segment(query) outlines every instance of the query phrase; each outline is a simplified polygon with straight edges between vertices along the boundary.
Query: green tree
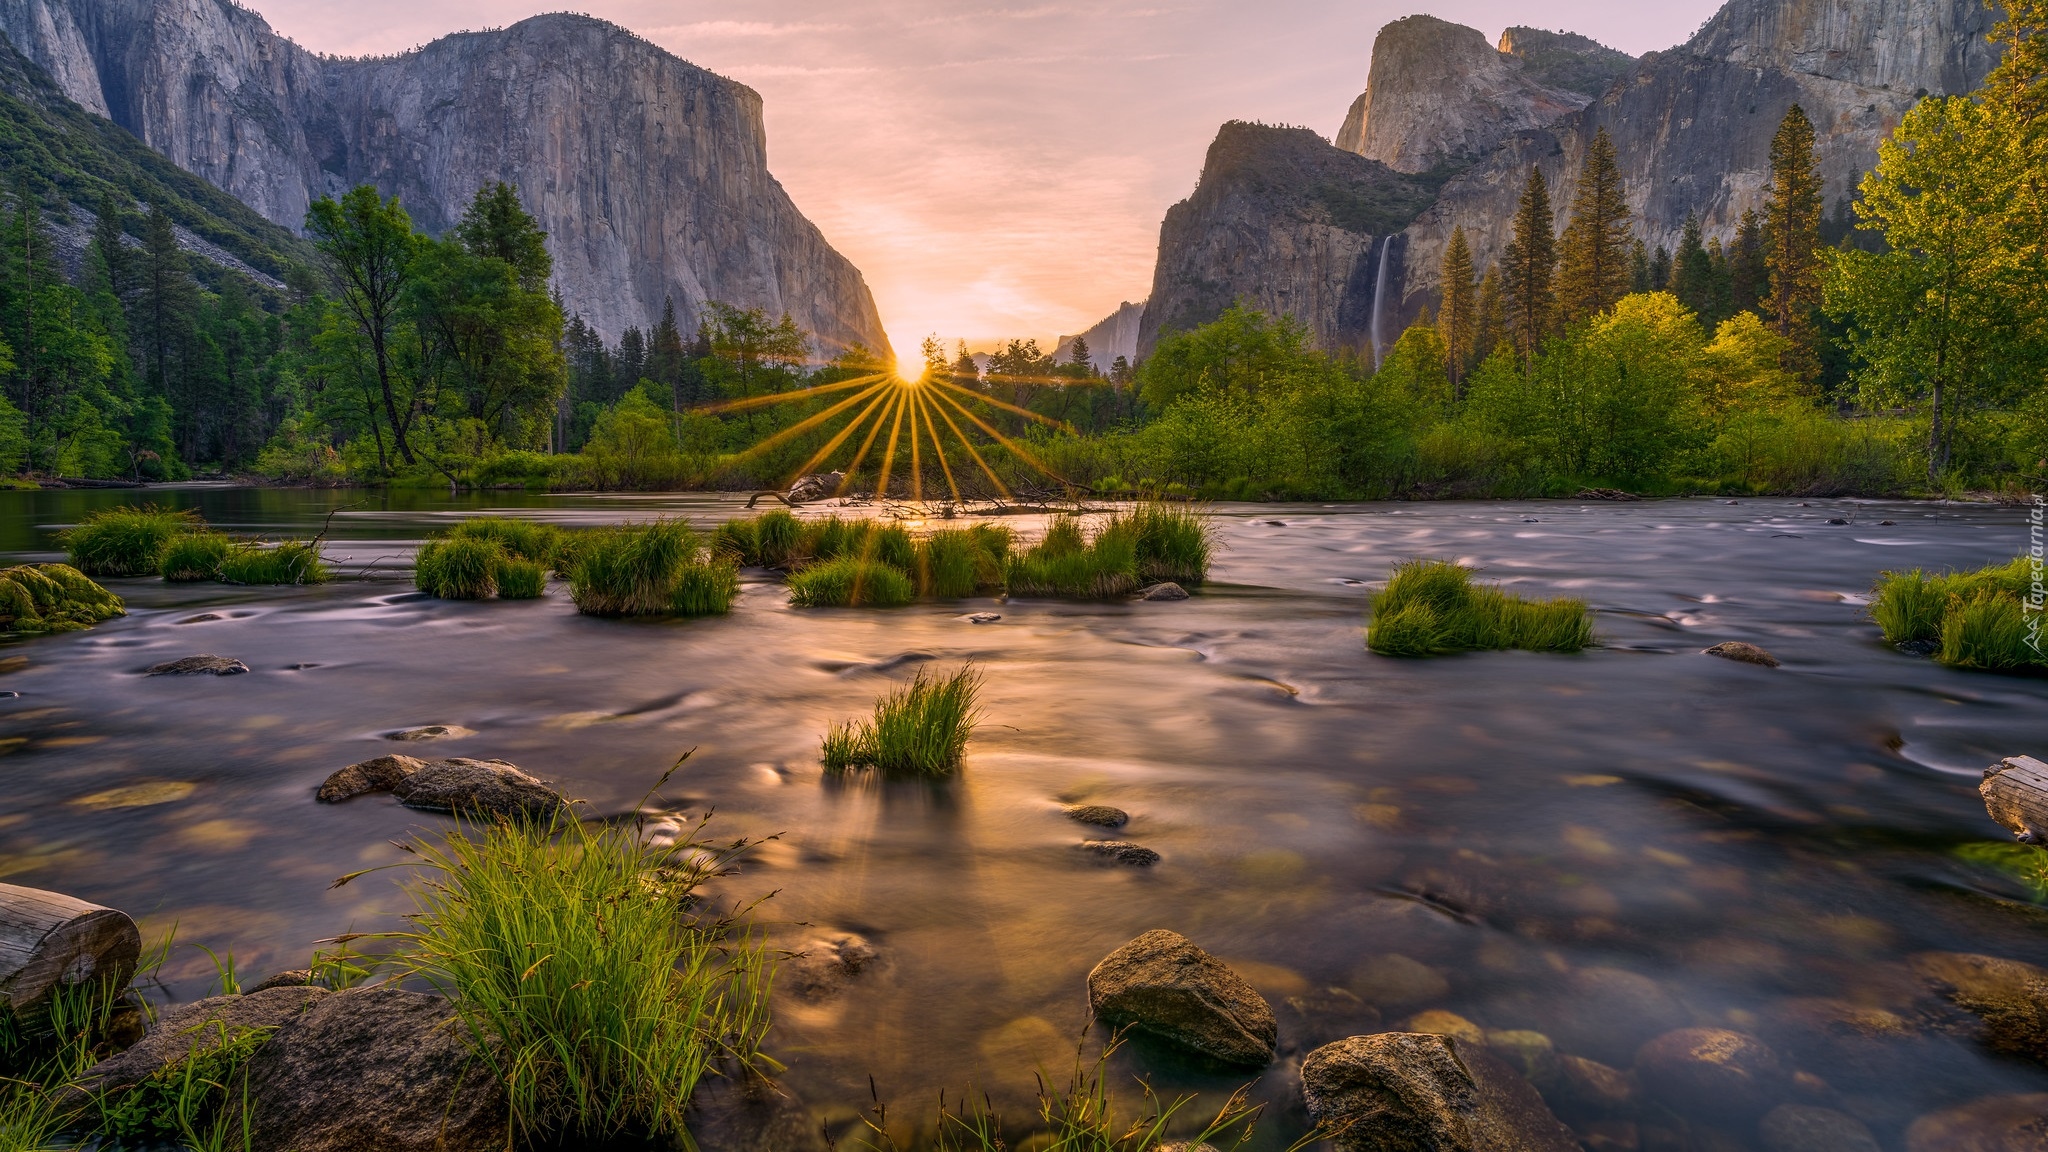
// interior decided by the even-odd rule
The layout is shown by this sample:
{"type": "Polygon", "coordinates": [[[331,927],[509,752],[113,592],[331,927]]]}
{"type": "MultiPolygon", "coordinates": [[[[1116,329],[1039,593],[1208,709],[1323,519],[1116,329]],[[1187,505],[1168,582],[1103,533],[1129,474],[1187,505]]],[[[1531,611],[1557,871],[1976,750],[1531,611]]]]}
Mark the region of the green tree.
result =
{"type": "Polygon", "coordinates": [[[1710,255],[1704,243],[1701,223],[1696,213],[1688,213],[1682,229],[1681,239],[1674,263],[1669,290],[1683,304],[1701,318],[1703,325],[1712,326],[1715,289],[1715,274],[1710,255]]]}
{"type": "Polygon", "coordinates": [[[1782,122],[1771,146],[1772,193],[1768,208],[1766,264],[1770,275],[1769,311],[1779,334],[1789,342],[1786,368],[1803,379],[1813,379],[1820,371],[1814,315],[1821,303],[1821,225],[1824,208],[1823,187],[1814,152],[1815,130],[1800,106],[1794,103],[1782,122]]]}
{"type": "Polygon", "coordinates": [[[1556,244],[1547,182],[1539,169],[1532,166],[1514,220],[1514,234],[1502,259],[1502,285],[1509,321],[1509,337],[1526,361],[1531,361],[1554,329],[1556,312],[1553,290],[1556,262],[1556,244]]]}
{"type": "Polygon", "coordinates": [[[552,275],[552,259],[546,248],[547,235],[525,208],[514,188],[501,180],[477,191],[454,230],[456,240],[472,255],[499,259],[511,268],[521,288],[529,292],[544,292],[552,275]]]}
{"type": "Polygon", "coordinates": [[[1472,255],[1462,226],[1454,226],[1442,266],[1442,305],[1438,318],[1438,327],[1445,354],[1445,369],[1454,393],[1459,392],[1475,356],[1476,292],[1472,255]]]}
{"type": "Polygon", "coordinates": [[[1743,212],[1729,256],[1730,306],[1732,312],[1756,311],[1760,307],[1769,283],[1762,219],[1753,208],[1743,212]]]}
{"type": "MultiPolygon", "coordinates": [[[[347,192],[339,201],[324,196],[308,209],[306,230],[328,261],[339,301],[364,341],[377,390],[378,410],[389,429],[397,454],[407,465],[417,462],[409,437],[421,400],[417,381],[403,380],[398,355],[399,327],[421,242],[396,196],[385,202],[373,187],[364,185],[347,192]]],[[[380,435],[379,452],[382,467],[390,468],[380,435]]]]}
{"type": "Polygon", "coordinates": [[[1561,321],[1569,323],[1602,313],[1629,292],[1630,213],[1611,137],[1604,127],[1597,132],[1585,155],[1568,223],[1562,239],[1558,276],[1558,298],[1561,321]]]}
{"type": "Polygon", "coordinates": [[[1473,336],[1472,343],[1474,364],[1482,363],[1493,355],[1500,345],[1509,338],[1505,299],[1497,266],[1490,266],[1479,282],[1474,312],[1473,336]]]}
{"type": "Polygon", "coordinates": [[[1155,351],[1138,367],[1137,380],[1142,399],[1154,410],[1163,410],[1185,398],[1205,392],[1251,399],[1299,374],[1314,354],[1307,329],[1291,316],[1272,318],[1238,303],[1225,311],[1217,320],[1189,332],[1163,334],[1155,351]]]}

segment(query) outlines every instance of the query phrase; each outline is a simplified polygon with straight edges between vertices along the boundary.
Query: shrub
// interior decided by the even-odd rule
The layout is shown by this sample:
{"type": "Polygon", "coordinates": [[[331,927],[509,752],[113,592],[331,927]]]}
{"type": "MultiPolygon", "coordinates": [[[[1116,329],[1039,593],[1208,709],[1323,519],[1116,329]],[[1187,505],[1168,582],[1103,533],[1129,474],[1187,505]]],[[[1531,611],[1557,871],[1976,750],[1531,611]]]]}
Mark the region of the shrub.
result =
{"type": "Polygon", "coordinates": [[[564,544],[565,533],[556,525],[502,517],[480,517],[460,522],[447,533],[447,539],[475,540],[496,542],[510,556],[559,568],[557,561],[564,544]]]}
{"type": "Polygon", "coordinates": [[[548,575],[547,566],[535,560],[508,557],[500,561],[495,571],[495,580],[498,597],[502,599],[536,599],[544,597],[548,575]]]}
{"type": "Polygon", "coordinates": [[[1139,576],[1146,581],[1171,581],[1185,585],[1198,585],[1205,580],[1213,552],[1212,529],[1206,516],[1185,506],[1158,502],[1146,502],[1111,519],[1129,524],[1136,530],[1139,576]]]}
{"type": "Polygon", "coordinates": [[[1105,523],[1089,542],[1075,516],[1055,516],[1043,540],[1035,546],[1009,558],[1006,568],[1006,584],[1012,595],[1082,598],[1113,598],[1128,595],[1139,587],[1137,556],[1138,532],[1133,524],[1113,520],[1105,523]]]}
{"type": "Polygon", "coordinates": [[[757,518],[754,524],[755,548],[752,561],[760,566],[777,567],[784,565],[795,555],[801,541],[802,524],[789,510],[773,509],[757,518]]]}
{"type": "Polygon", "coordinates": [[[701,545],[695,532],[682,520],[664,519],[645,524],[595,530],[581,535],[569,576],[573,598],[582,613],[604,616],[658,615],[672,612],[671,598],[685,569],[697,561],[701,545]]]}
{"type": "Polygon", "coordinates": [[[61,535],[73,566],[89,576],[136,576],[157,574],[163,548],[179,535],[204,530],[205,525],[195,511],[163,509],[152,505],[140,507],[120,507],[98,511],[61,535]]]}
{"type": "Polygon", "coordinates": [[[219,579],[226,583],[253,585],[292,585],[321,583],[329,579],[329,572],[315,543],[304,541],[287,541],[271,546],[254,543],[236,545],[221,561],[219,579]]]}
{"type": "Polygon", "coordinates": [[[618,1136],[676,1141],[685,1135],[685,1108],[698,1081],[730,1060],[734,1072],[765,1071],[758,1050],[768,1026],[769,970],[761,943],[737,924],[709,917],[695,906],[692,893],[701,882],[728,871],[746,845],[713,847],[694,834],[665,847],[643,843],[633,826],[590,823],[558,815],[551,825],[468,825],[440,840],[415,842],[420,859],[436,875],[408,886],[416,904],[409,931],[396,934],[400,971],[424,978],[448,995],[474,1040],[475,1050],[506,1083],[520,1145],[585,1146],[618,1136]]]}
{"type": "Polygon", "coordinates": [[[901,570],[880,562],[846,556],[812,565],[791,576],[789,582],[792,606],[800,607],[888,607],[909,604],[916,598],[916,589],[910,577],[901,570]]]}
{"type": "Polygon", "coordinates": [[[690,617],[726,614],[739,593],[738,564],[727,556],[714,554],[710,558],[690,563],[681,570],[669,599],[670,610],[673,614],[690,617]]]}
{"type": "Polygon", "coordinates": [[[982,678],[970,664],[948,676],[929,680],[921,669],[911,684],[895,689],[876,704],[872,720],[833,726],[823,742],[822,758],[828,771],[839,772],[857,768],[874,768],[889,774],[944,776],[956,773],[978,718],[977,701],[982,678]]]}
{"type": "Polygon", "coordinates": [[[0,570],[0,631],[43,633],[81,630],[125,613],[122,600],[70,566],[59,564],[20,565],[0,570]]]}
{"type": "Polygon", "coordinates": [[[1583,601],[1572,598],[1536,601],[1514,596],[1492,586],[1473,586],[1470,571],[1449,562],[1418,560],[1397,565],[1386,589],[1373,596],[1367,647],[1386,656],[1421,657],[1462,651],[1515,649],[1552,652],[1577,652],[1594,643],[1590,615],[1583,601]]]}
{"type": "Polygon", "coordinates": [[[450,537],[422,543],[415,557],[415,584],[421,591],[438,598],[467,600],[486,599],[500,593],[499,572],[510,560],[501,545],[489,538],[450,537]]]}
{"type": "Polygon", "coordinates": [[[233,549],[233,541],[224,534],[201,531],[175,537],[165,547],[160,557],[159,568],[165,581],[182,582],[218,580],[222,563],[233,549]]]}

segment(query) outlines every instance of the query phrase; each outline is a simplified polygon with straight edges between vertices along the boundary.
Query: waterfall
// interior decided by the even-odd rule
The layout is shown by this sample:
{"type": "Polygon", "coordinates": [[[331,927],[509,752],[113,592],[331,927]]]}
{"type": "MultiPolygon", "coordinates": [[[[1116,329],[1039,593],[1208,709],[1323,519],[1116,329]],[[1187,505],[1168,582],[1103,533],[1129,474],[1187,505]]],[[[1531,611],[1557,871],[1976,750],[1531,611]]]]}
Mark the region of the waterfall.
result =
{"type": "Polygon", "coordinates": [[[1392,235],[1382,239],[1371,308],[1370,337],[1374,354],[1374,368],[1376,372],[1384,355],[1381,328],[1388,282],[1389,261],[1393,239],[1392,235]]]}

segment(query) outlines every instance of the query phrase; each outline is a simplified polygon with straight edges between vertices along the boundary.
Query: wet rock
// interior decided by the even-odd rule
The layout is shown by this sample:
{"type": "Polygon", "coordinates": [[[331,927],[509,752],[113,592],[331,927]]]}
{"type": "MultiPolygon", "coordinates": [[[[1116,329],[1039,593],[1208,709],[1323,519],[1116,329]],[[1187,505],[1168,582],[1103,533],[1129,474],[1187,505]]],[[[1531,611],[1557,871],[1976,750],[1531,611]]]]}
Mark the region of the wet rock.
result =
{"type": "Polygon", "coordinates": [[[92,1067],[79,1081],[72,1099],[130,1089],[167,1067],[179,1064],[195,1054],[209,1051],[252,1029],[276,1029],[331,994],[325,988],[297,987],[253,991],[247,994],[210,997],[177,1009],[123,1052],[92,1067]]]}
{"type": "Polygon", "coordinates": [[[380,757],[350,765],[331,774],[316,791],[316,799],[325,803],[338,803],[367,793],[391,791],[410,776],[426,766],[425,761],[409,756],[393,755],[380,757]]]}
{"type": "Polygon", "coordinates": [[[1632,502],[1638,501],[1640,497],[1622,490],[1606,488],[1581,488],[1574,498],[1578,500],[1632,502]]]}
{"type": "Polygon", "coordinates": [[[1785,1103],[1766,1114],[1759,1126],[1759,1135],[1764,1148],[1771,1152],[1882,1152],[1879,1145],[1864,1123],[1841,1112],[1826,1108],[1785,1103]]]}
{"type": "Polygon", "coordinates": [[[1715,656],[1735,661],[1773,668],[1780,666],[1780,662],[1765,649],[1749,643],[1732,641],[1719,644],[1704,650],[1704,654],[1715,656]]]}
{"type": "Polygon", "coordinates": [[[808,1109],[785,1089],[756,1076],[712,1076],[702,1079],[689,1100],[687,1123],[696,1147],[714,1152],[830,1152],[821,1129],[813,1123],[808,1109]]]}
{"type": "Polygon", "coordinates": [[[1984,1042],[2000,1051],[2048,1063],[2048,971],[2022,962],[1983,955],[1929,951],[1910,957],[1911,966],[1931,987],[1982,1022],[1984,1042]]]}
{"type": "Polygon", "coordinates": [[[448,1000],[380,985],[330,994],[277,1030],[248,1066],[255,1149],[265,1152],[359,1152],[494,1152],[508,1146],[506,1095],[500,1081],[472,1049],[469,1035],[448,1000]]]}
{"type": "Polygon", "coordinates": [[[1879,523],[1880,526],[1896,526],[1896,522],[1891,520],[1881,520],[1879,523]]]}
{"type": "Polygon", "coordinates": [[[1157,863],[1162,859],[1159,853],[1136,843],[1124,841],[1091,840],[1082,842],[1079,847],[1084,851],[1106,861],[1132,866],[1147,867],[1157,863]]]}
{"type": "Polygon", "coordinates": [[[844,479],[844,472],[806,475],[797,480],[787,492],[787,498],[791,503],[826,499],[836,494],[844,479]]]}
{"type": "Polygon", "coordinates": [[[261,981],[245,991],[249,995],[279,988],[298,988],[313,985],[313,972],[309,969],[294,969],[279,972],[261,981]]]}
{"type": "Polygon", "coordinates": [[[1158,602],[1168,601],[1180,601],[1189,599],[1189,593],[1175,582],[1163,582],[1143,589],[1138,596],[1140,600],[1158,602]]]}
{"type": "Polygon", "coordinates": [[[1398,1032],[1351,1037],[1312,1051],[1301,1066],[1304,1098],[1311,1118],[1342,1130],[1332,1143],[1343,1152],[1576,1152],[1578,1141],[1547,1109],[1534,1088],[1486,1051],[1443,1036],[1398,1032]]]}
{"type": "Polygon", "coordinates": [[[1920,656],[1932,656],[1940,651],[1940,645],[1938,641],[1927,639],[1910,639],[1896,644],[1894,648],[1903,653],[1920,656]]]}
{"type": "Polygon", "coordinates": [[[1588,1123],[1576,1129],[1583,1145],[1590,1152],[1636,1152],[1641,1146],[1641,1137],[1635,1123],[1623,1120],[1605,1120],[1588,1123]]]}
{"type": "Polygon", "coordinates": [[[1719,1028],[1688,1028],[1671,1031],[1646,1043],[1636,1056],[1635,1071],[1646,1092],[1676,1111],[1706,1121],[1751,1120],[1770,1109],[1782,1092],[1785,1075],[1774,1052],[1758,1038],[1719,1028]]]}
{"type": "Polygon", "coordinates": [[[1243,978],[1182,935],[1165,929],[1143,934],[1110,954],[1091,971],[1087,980],[1091,1010],[1111,1024],[1126,1024],[1230,1066],[1264,1066],[1274,1058],[1278,1023],[1265,999],[1243,978]]]}
{"type": "Polygon", "coordinates": [[[1348,986],[1362,998],[1387,1011],[1410,1008],[1443,999],[1450,991],[1448,980],[1438,971],[1402,954],[1383,954],[1368,958],[1353,971],[1348,986]]]}
{"type": "Polygon", "coordinates": [[[462,758],[426,760],[394,754],[355,764],[333,773],[315,793],[318,801],[333,803],[371,792],[391,792],[406,806],[421,810],[524,819],[546,819],[566,806],[567,801],[549,785],[505,761],[462,758]]]}
{"type": "Polygon", "coordinates": [[[1823,1068],[1832,1081],[1878,1084],[1910,1073],[1907,1066],[1923,1056],[1912,1042],[1920,1035],[1912,1022],[1885,1008],[1832,998],[1811,997],[1781,1000],[1761,1015],[1768,1040],[1809,1067],[1823,1068]]]}
{"type": "Polygon", "coordinates": [[[395,741],[420,741],[457,738],[475,735],[474,730],[458,725],[430,725],[389,733],[386,738],[395,741]]]}
{"type": "Polygon", "coordinates": [[[1458,1014],[1441,1010],[1432,1010],[1417,1014],[1407,1021],[1406,1028],[1412,1033],[1443,1035],[1463,1041],[1467,1050],[1481,1048],[1485,1046],[1485,1032],[1476,1023],[1458,1014]]]}
{"type": "Polygon", "coordinates": [[[225,618],[219,614],[213,613],[203,613],[175,622],[180,625],[185,625],[219,621],[225,618]]]}
{"type": "Polygon", "coordinates": [[[213,655],[196,655],[154,665],[145,671],[148,676],[179,675],[212,675],[221,676],[242,674],[250,671],[249,667],[241,661],[213,655]]]}
{"type": "Polygon", "coordinates": [[[1114,807],[1101,805],[1071,805],[1063,809],[1065,815],[1074,820],[1086,824],[1108,828],[1121,828],[1128,822],[1129,816],[1125,811],[1114,807]]]}
{"type": "Polygon", "coordinates": [[[1596,966],[1575,970],[1567,980],[1569,1000],[1560,1006],[1562,1010],[1544,1030],[1561,1050],[1581,1054],[1616,1066],[1629,1064],[1638,1046],[1652,1037],[1692,1023],[1690,1012],[1655,980],[1625,969],[1596,966]]]}
{"type": "Polygon", "coordinates": [[[970,623],[979,625],[997,622],[1002,619],[1001,614],[993,612],[976,612],[963,617],[970,623]]]}
{"type": "Polygon", "coordinates": [[[1527,1030],[1487,1031],[1484,1040],[1489,1050],[1540,1091],[1546,1091],[1556,1084],[1559,1073],[1558,1058],[1551,1040],[1543,1033],[1527,1030]]]}
{"type": "Polygon", "coordinates": [[[1635,1100],[1635,1085],[1628,1073],[1598,1062],[1574,1055],[1565,1054],[1557,1056],[1557,1076],[1554,1091],[1562,1107],[1577,1114],[1608,1115],[1625,1112],[1635,1100]]]}
{"type": "Polygon", "coordinates": [[[1846,518],[1837,517],[1826,520],[1826,524],[1833,526],[1848,526],[1852,522],[1846,518]]]}
{"type": "Polygon", "coordinates": [[[1914,1121],[1906,1132],[1906,1152],[2038,1152],[2048,1145],[2048,1094],[1987,1096],[1962,1106],[1925,1115],[1914,1121]]]}
{"type": "Polygon", "coordinates": [[[826,997],[840,990],[855,977],[874,966],[880,959],[880,952],[862,936],[852,933],[836,933],[808,942],[800,953],[778,967],[777,981],[801,996],[814,999],[826,997]]]}

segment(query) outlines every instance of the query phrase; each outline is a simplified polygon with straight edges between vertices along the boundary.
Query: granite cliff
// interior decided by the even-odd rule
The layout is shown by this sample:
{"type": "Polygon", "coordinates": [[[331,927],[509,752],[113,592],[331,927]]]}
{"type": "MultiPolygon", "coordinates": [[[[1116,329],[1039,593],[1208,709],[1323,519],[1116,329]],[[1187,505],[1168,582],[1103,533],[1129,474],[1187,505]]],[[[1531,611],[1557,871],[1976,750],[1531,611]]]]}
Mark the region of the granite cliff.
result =
{"type": "Polygon", "coordinates": [[[257,14],[226,0],[0,0],[0,29],[75,101],[128,129],[175,163],[228,191],[274,222],[297,229],[311,200],[365,182],[401,198],[418,225],[433,232],[450,226],[479,186],[502,179],[513,184],[549,234],[558,285],[568,305],[609,336],[657,317],[668,295],[686,318],[712,300],[792,314],[827,354],[856,341],[887,355],[887,338],[861,274],[801,214],[767,168],[761,100],[752,89],[689,64],[622,28],[583,16],[543,15],[497,31],[455,34],[398,57],[352,59],[318,56],[275,34],[257,14]]]}
{"type": "Polygon", "coordinates": [[[1126,301],[1107,317],[1076,336],[1061,335],[1056,343],[1055,356],[1061,363],[1067,360],[1077,339],[1085,339],[1088,345],[1091,363],[1097,371],[1107,373],[1120,355],[1129,363],[1135,361],[1140,329],[1145,308],[1144,302],[1135,303],[1126,301]]]}

